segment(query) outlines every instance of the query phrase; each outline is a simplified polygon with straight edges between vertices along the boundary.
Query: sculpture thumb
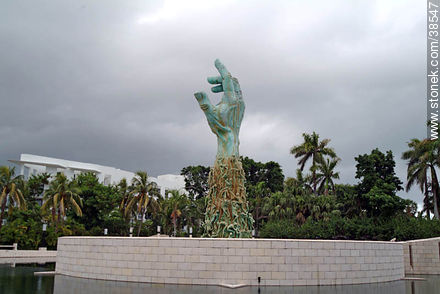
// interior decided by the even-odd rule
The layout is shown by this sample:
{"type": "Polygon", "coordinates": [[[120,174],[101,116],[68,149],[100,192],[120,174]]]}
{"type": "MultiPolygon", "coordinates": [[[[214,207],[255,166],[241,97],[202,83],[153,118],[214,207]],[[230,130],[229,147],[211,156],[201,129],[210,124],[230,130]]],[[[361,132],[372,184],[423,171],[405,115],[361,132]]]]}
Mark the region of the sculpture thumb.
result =
{"type": "Polygon", "coordinates": [[[203,100],[206,96],[207,95],[203,92],[198,92],[194,93],[195,98],[199,101],[203,100]]]}

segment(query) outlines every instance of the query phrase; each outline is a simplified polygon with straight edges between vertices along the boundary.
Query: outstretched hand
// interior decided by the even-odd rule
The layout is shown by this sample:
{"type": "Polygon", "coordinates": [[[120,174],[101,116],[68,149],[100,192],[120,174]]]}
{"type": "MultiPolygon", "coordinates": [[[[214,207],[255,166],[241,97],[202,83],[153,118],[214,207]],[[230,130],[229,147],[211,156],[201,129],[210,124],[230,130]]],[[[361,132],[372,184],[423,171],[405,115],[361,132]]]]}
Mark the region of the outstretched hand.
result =
{"type": "Polygon", "coordinates": [[[240,86],[237,79],[233,77],[223,64],[217,58],[215,65],[221,76],[210,77],[207,79],[209,83],[215,85],[211,90],[214,93],[224,92],[221,101],[216,105],[212,105],[206,93],[202,92],[198,92],[194,94],[207,119],[209,125],[212,131],[218,137],[218,148],[217,157],[239,156],[239,142],[238,138],[241,122],[243,118],[245,107],[241,92],[240,86]]]}
{"type": "MultiPolygon", "coordinates": [[[[242,97],[240,86],[238,80],[232,76],[225,66],[222,63],[219,59],[215,59],[215,66],[221,75],[207,78],[208,83],[215,85],[217,85],[211,88],[211,90],[214,93],[224,92],[221,102],[230,104],[238,102],[236,101],[243,98],[242,97]]],[[[197,100],[198,100],[203,111],[208,110],[212,106],[208,98],[206,93],[202,92],[198,92],[194,94],[197,100]]]]}

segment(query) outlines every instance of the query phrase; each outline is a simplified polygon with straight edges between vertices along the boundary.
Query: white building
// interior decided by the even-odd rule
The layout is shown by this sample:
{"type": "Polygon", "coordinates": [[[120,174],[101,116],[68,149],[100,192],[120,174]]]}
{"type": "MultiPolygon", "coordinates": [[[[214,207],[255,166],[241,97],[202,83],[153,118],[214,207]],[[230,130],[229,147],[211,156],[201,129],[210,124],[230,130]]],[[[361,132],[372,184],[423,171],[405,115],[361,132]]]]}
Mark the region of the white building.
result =
{"type": "MultiPolygon", "coordinates": [[[[135,173],[111,167],[95,164],[72,161],[61,159],[28,154],[20,154],[20,160],[8,160],[20,167],[20,173],[26,179],[33,175],[41,173],[47,173],[54,176],[57,172],[62,172],[69,178],[84,172],[91,172],[97,175],[100,182],[106,185],[117,184],[121,179],[125,178],[130,185],[135,173]]],[[[178,175],[167,174],[158,176],[157,178],[149,177],[149,181],[156,182],[163,197],[165,195],[167,190],[178,190],[186,194],[184,176],[178,175]]]]}
{"type": "Polygon", "coordinates": [[[164,174],[166,175],[159,175],[156,179],[152,178],[150,180],[155,181],[160,189],[161,196],[165,196],[167,190],[177,190],[183,193],[187,194],[187,192],[185,189],[185,185],[184,176],[180,175],[168,174],[164,174]]]}

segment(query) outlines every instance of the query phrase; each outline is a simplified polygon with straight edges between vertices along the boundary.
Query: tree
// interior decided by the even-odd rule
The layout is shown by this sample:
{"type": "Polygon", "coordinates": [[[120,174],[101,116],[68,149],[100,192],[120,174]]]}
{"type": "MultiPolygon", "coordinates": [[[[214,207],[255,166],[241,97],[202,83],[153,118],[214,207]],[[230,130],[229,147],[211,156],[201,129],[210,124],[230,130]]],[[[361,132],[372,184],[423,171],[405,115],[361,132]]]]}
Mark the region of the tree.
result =
{"type": "Polygon", "coordinates": [[[312,173],[312,177],[313,191],[316,195],[317,189],[317,182],[316,173],[317,167],[316,167],[318,160],[324,156],[329,156],[332,158],[337,157],[333,149],[326,146],[330,143],[330,139],[324,139],[321,141],[319,141],[319,135],[314,132],[311,134],[303,133],[304,142],[302,144],[291,147],[290,153],[296,157],[294,158],[300,158],[298,162],[300,166],[300,170],[303,171],[306,163],[311,159],[312,163],[310,169],[312,173]]]}
{"type": "Polygon", "coordinates": [[[295,178],[291,177],[287,178],[284,185],[284,191],[290,194],[291,195],[307,195],[313,193],[313,189],[310,185],[310,175],[308,175],[304,176],[301,170],[297,168],[296,172],[296,176],[295,178]]]}
{"type": "Polygon", "coordinates": [[[340,209],[343,216],[349,218],[359,216],[360,212],[360,207],[358,202],[359,198],[357,196],[357,187],[353,185],[345,184],[335,184],[335,192],[336,200],[340,205],[340,209]]]}
{"type": "Polygon", "coordinates": [[[153,182],[149,182],[147,173],[142,171],[137,171],[135,176],[132,180],[132,189],[130,193],[130,199],[125,209],[125,215],[132,213],[132,208],[139,219],[140,216],[140,222],[138,228],[137,236],[140,236],[141,225],[147,211],[149,211],[154,214],[158,212],[159,206],[156,200],[153,196],[158,196],[156,184],[153,182]]]}
{"type": "Polygon", "coordinates": [[[341,213],[339,209],[338,210],[339,206],[336,202],[336,198],[332,195],[326,195],[318,197],[311,195],[310,198],[312,204],[311,205],[310,215],[313,220],[317,221],[321,220],[328,221],[333,216],[339,216],[341,213]]]}
{"type": "Polygon", "coordinates": [[[255,231],[255,235],[258,236],[259,234],[259,230],[261,225],[261,221],[267,217],[263,212],[263,206],[266,198],[268,198],[271,194],[271,190],[267,187],[265,182],[260,182],[254,186],[250,186],[248,193],[254,196],[248,198],[250,208],[249,210],[252,215],[255,222],[254,227],[255,231]]]}
{"type": "Polygon", "coordinates": [[[385,155],[376,148],[369,154],[360,155],[354,159],[358,162],[356,165],[356,177],[362,181],[357,186],[358,194],[361,208],[366,210],[370,216],[377,216],[382,215],[389,216],[403,211],[406,205],[402,199],[396,195],[397,191],[402,190],[402,183],[396,175],[394,170],[395,164],[393,157],[392,151],[387,151],[385,155]]]}
{"type": "Polygon", "coordinates": [[[394,170],[395,163],[391,149],[384,154],[376,148],[369,154],[360,155],[354,159],[358,162],[356,165],[356,178],[361,180],[358,186],[358,190],[363,194],[368,192],[375,186],[379,184],[389,184],[388,190],[386,192],[391,195],[395,194],[398,191],[402,190],[402,183],[396,175],[394,170]]]}
{"type": "Polygon", "coordinates": [[[280,164],[274,161],[270,161],[265,163],[264,164],[263,181],[266,182],[267,187],[273,192],[283,191],[284,182],[284,178],[285,178],[281,167],[280,164]]]}
{"type": "Polygon", "coordinates": [[[115,208],[106,215],[103,216],[102,220],[100,220],[99,224],[101,225],[97,228],[99,228],[101,233],[105,230],[103,229],[108,229],[108,235],[119,236],[125,236],[128,234],[129,230],[129,223],[127,219],[125,218],[123,214],[119,209],[115,208]]]}
{"type": "Polygon", "coordinates": [[[25,210],[16,210],[8,216],[8,222],[4,225],[0,231],[0,243],[12,244],[13,243],[18,243],[19,249],[36,250],[41,243],[42,239],[42,228],[40,211],[38,207],[31,207],[25,210]]]}
{"type": "Polygon", "coordinates": [[[187,209],[189,204],[189,200],[185,194],[181,193],[177,190],[172,190],[169,192],[172,196],[164,201],[164,208],[163,210],[168,218],[170,218],[173,225],[173,236],[177,236],[177,225],[179,218],[181,218],[187,209]]]}
{"type": "Polygon", "coordinates": [[[290,219],[292,218],[294,213],[293,209],[294,205],[294,198],[286,193],[282,192],[277,192],[268,197],[263,207],[263,212],[267,215],[269,220],[273,220],[290,219]]]}
{"type": "Polygon", "coordinates": [[[57,214],[58,217],[56,222],[58,226],[63,221],[67,211],[70,207],[77,216],[82,216],[82,212],[81,208],[82,204],[82,200],[79,195],[81,191],[75,181],[71,181],[62,173],[57,173],[54,179],[50,184],[49,188],[46,192],[44,196],[44,202],[41,208],[44,211],[50,208],[52,212],[52,219],[55,223],[55,215],[57,214]]]}
{"type": "Polygon", "coordinates": [[[121,199],[122,199],[119,206],[119,210],[122,212],[124,212],[130,198],[129,199],[130,194],[129,187],[125,178],[123,178],[119,183],[117,186],[118,188],[121,199]]]}
{"type": "Polygon", "coordinates": [[[197,233],[202,233],[202,221],[204,217],[206,209],[206,205],[205,200],[204,198],[198,199],[189,198],[187,207],[185,209],[185,217],[186,225],[193,228],[193,235],[199,234],[197,233]]]}
{"type": "Polygon", "coordinates": [[[189,195],[194,198],[199,199],[204,197],[207,193],[209,188],[208,185],[208,179],[210,168],[200,165],[196,166],[188,166],[182,169],[181,173],[185,178],[185,190],[188,191],[189,195]]]}
{"type": "Polygon", "coordinates": [[[15,168],[11,168],[7,166],[1,166],[0,169],[0,204],[1,209],[0,216],[0,229],[1,229],[6,208],[8,204],[8,211],[11,215],[15,205],[20,209],[26,209],[26,204],[25,199],[22,192],[18,187],[21,183],[22,179],[21,176],[15,176],[15,168]]]}
{"type": "Polygon", "coordinates": [[[319,156],[317,163],[317,168],[318,172],[316,175],[316,180],[319,186],[318,191],[320,193],[324,193],[324,195],[329,195],[329,189],[330,187],[334,194],[335,190],[334,179],[339,179],[339,172],[333,172],[340,159],[338,158],[330,160],[329,157],[325,159],[319,156]]]}
{"type": "Polygon", "coordinates": [[[434,217],[439,219],[439,210],[438,206],[439,186],[435,168],[439,165],[439,153],[435,141],[431,141],[426,139],[421,141],[417,139],[412,139],[408,144],[409,149],[402,154],[402,159],[408,160],[407,177],[407,181],[406,190],[409,191],[414,184],[418,184],[420,189],[424,195],[424,211],[426,211],[428,219],[430,217],[429,212],[430,214],[431,204],[434,211],[434,217]],[[430,200],[431,196],[428,191],[431,190],[433,195],[433,201],[430,200]],[[429,183],[429,176],[431,180],[429,183]]]}
{"type": "Polygon", "coordinates": [[[36,175],[32,175],[29,177],[25,186],[26,187],[26,191],[27,192],[23,193],[27,202],[30,203],[35,204],[36,202],[36,198],[43,194],[44,190],[44,186],[49,184],[50,178],[50,174],[46,173],[41,173],[36,175]]]}
{"type": "Polygon", "coordinates": [[[109,214],[116,215],[113,212],[121,201],[122,196],[117,186],[111,185],[105,185],[99,182],[98,178],[95,173],[88,172],[86,173],[82,173],[76,176],[75,181],[80,191],[79,194],[83,202],[82,209],[82,216],[75,218],[86,227],[87,230],[103,231],[103,229],[110,225],[109,220],[109,214]]]}
{"type": "MultiPolygon", "coordinates": [[[[246,188],[248,191],[250,186],[256,186],[259,182],[264,182],[267,188],[272,192],[282,191],[284,182],[284,175],[280,165],[277,162],[271,161],[265,163],[257,162],[250,158],[246,157],[241,157],[241,160],[246,179],[246,188]]],[[[248,195],[251,197],[253,195],[248,195]]]]}

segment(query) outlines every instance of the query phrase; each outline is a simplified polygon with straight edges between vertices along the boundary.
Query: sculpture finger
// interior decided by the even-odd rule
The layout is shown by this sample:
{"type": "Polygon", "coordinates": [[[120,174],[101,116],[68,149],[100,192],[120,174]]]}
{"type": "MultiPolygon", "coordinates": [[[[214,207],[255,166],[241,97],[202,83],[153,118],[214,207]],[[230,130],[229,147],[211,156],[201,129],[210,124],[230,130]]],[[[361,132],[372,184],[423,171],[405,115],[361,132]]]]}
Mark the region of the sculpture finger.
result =
{"type": "Polygon", "coordinates": [[[209,111],[212,109],[212,105],[206,93],[202,92],[198,92],[194,94],[194,95],[198,102],[201,108],[204,112],[209,111]]]}
{"type": "Polygon", "coordinates": [[[232,101],[235,100],[235,93],[233,84],[232,79],[230,76],[226,76],[228,77],[225,77],[222,84],[224,93],[225,93],[224,97],[230,102],[234,102],[232,101]]]}
{"type": "Polygon", "coordinates": [[[211,90],[213,93],[217,93],[225,91],[223,90],[223,86],[222,85],[218,85],[216,86],[211,88],[211,90]]]}
{"type": "Polygon", "coordinates": [[[221,84],[223,79],[221,76],[217,76],[213,77],[208,77],[207,79],[208,83],[213,84],[221,84]]]}
{"type": "Polygon", "coordinates": [[[219,72],[222,78],[224,79],[226,77],[232,75],[229,72],[219,59],[216,59],[215,62],[215,66],[219,72]]]}
{"type": "Polygon", "coordinates": [[[236,91],[241,91],[241,88],[237,78],[233,77],[232,78],[233,85],[236,91]]]}
{"type": "Polygon", "coordinates": [[[235,93],[238,98],[238,99],[242,99],[242,94],[240,85],[237,79],[233,77],[232,79],[233,85],[235,92],[235,93]]]}
{"type": "Polygon", "coordinates": [[[207,97],[206,93],[202,92],[198,92],[194,93],[194,95],[195,97],[200,104],[201,100],[202,102],[204,98],[207,97]]]}

